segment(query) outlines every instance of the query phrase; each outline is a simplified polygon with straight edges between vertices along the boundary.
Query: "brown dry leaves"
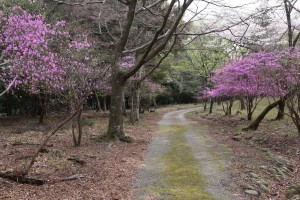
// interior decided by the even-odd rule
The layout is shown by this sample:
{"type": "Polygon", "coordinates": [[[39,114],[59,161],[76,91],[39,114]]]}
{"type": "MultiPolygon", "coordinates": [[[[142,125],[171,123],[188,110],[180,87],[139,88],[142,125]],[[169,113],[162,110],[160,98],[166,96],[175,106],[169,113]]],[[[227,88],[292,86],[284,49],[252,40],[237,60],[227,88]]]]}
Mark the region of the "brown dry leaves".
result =
{"type": "MultiPolygon", "coordinates": [[[[99,117],[98,113],[89,113],[84,116],[95,123],[93,126],[85,126],[82,146],[76,149],[72,145],[70,127],[68,126],[59,131],[50,141],[47,146],[45,152],[40,154],[29,176],[33,178],[44,179],[52,181],[58,180],[76,174],[84,175],[84,178],[65,182],[49,183],[42,186],[34,186],[16,183],[0,178],[0,199],[98,199],[132,199],[133,194],[132,185],[136,172],[142,167],[143,159],[145,153],[149,142],[156,127],[156,123],[160,117],[161,113],[152,113],[143,115],[142,124],[137,126],[125,125],[125,130],[128,135],[134,138],[135,142],[131,144],[121,143],[112,143],[105,142],[97,143],[91,139],[105,133],[107,125],[107,116],[99,117]],[[86,162],[84,166],[66,160],[71,157],[75,157],[86,162]]],[[[18,167],[22,167],[29,157],[36,149],[41,142],[45,131],[50,127],[42,126],[37,131],[37,119],[29,118],[18,118],[2,121],[0,133],[0,172],[9,171],[18,167]],[[23,129],[21,134],[16,134],[19,129],[23,129]]],[[[59,115],[48,117],[47,125],[49,125],[63,117],[59,115]]]]}

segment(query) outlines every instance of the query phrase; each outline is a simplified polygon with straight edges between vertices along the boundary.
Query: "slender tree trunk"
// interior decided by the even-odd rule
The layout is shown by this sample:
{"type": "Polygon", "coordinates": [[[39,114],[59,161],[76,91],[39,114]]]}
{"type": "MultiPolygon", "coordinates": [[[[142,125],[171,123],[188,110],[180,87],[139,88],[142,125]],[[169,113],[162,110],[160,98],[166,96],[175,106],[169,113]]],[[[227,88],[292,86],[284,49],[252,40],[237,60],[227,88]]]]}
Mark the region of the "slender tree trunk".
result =
{"type": "Polygon", "coordinates": [[[35,95],[33,95],[32,98],[32,111],[31,115],[34,117],[36,117],[38,113],[39,105],[39,101],[37,96],[35,95]]]}
{"type": "Polygon", "coordinates": [[[39,96],[39,112],[40,116],[39,119],[39,123],[42,124],[44,123],[45,110],[44,107],[45,109],[44,103],[45,105],[45,95],[42,93],[40,93],[39,96]]]}
{"type": "Polygon", "coordinates": [[[82,123],[81,125],[82,119],[82,112],[83,110],[81,109],[78,114],[77,117],[77,125],[78,131],[77,144],[76,142],[75,146],[78,147],[81,145],[82,133],[82,123]]]}
{"type": "Polygon", "coordinates": [[[256,129],[260,126],[259,125],[264,118],[268,113],[268,112],[274,108],[278,105],[280,100],[277,101],[267,106],[254,121],[252,121],[250,125],[246,128],[242,129],[245,130],[258,130],[256,129]]]}
{"type": "Polygon", "coordinates": [[[213,112],[213,108],[214,100],[212,98],[210,102],[209,114],[211,114],[213,112]]]}
{"type": "Polygon", "coordinates": [[[82,123],[81,125],[82,117],[82,111],[83,113],[82,107],[78,112],[78,114],[73,118],[72,123],[72,131],[73,143],[75,147],[79,147],[81,145],[82,131],[82,123]]]}
{"type": "Polygon", "coordinates": [[[252,119],[253,112],[249,111],[251,112],[248,112],[247,116],[247,120],[251,121],[252,119]]]}
{"type": "Polygon", "coordinates": [[[208,110],[207,109],[207,102],[208,101],[204,100],[204,111],[208,110]]]}
{"type": "Polygon", "coordinates": [[[284,118],[285,104],[285,98],[283,97],[281,98],[280,99],[278,105],[278,112],[276,117],[275,120],[280,120],[284,118]]]}
{"type": "Polygon", "coordinates": [[[109,124],[107,134],[108,138],[114,140],[123,140],[121,139],[125,137],[123,130],[123,93],[125,81],[122,81],[122,75],[118,75],[115,71],[112,75],[112,80],[111,101],[111,106],[110,111],[109,124]]]}
{"type": "Polygon", "coordinates": [[[107,111],[107,95],[104,95],[103,98],[103,111],[107,111]]]}
{"type": "Polygon", "coordinates": [[[244,99],[241,99],[240,102],[241,106],[241,110],[245,110],[246,108],[245,104],[244,99]]]}
{"type": "Polygon", "coordinates": [[[228,113],[229,116],[233,115],[232,114],[233,100],[229,100],[228,113]]]}
{"type": "Polygon", "coordinates": [[[157,106],[156,99],[157,98],[153,97],[153,104],[155,109],[157,109],[157,106]]]}
{"type": "Polygon", "coordinates": [[[123,115],[126,116],[127,116],[126,109],[126,102],[124,93],[123,91],[122,98],[122,107],[123,115]]]}
{"type": "Polygon", "coordinates": [[[253,100],[255,100],[251,97],[250,97],[248,98],[247,99],[247,118],[248,120],[252,120],[253,108],[253,100]]]}
{"type": "Polygon", "coordinates": [[[140,98],[139,94],[140,92],[139,85],[136,85],[135,87],[134,85],[132,89],[131,106],[130,121],[132,124],[139,123],[140,118],[139,116],[140,98]]]}
{"type": "Polygon", "coordinates": [[[95,92],[94,95],[95,93],[96,103],[96,109],[97,111],[101,111],[102,109],[101,110],[101,105],[98,94],[95,92]]]}
{"type": "Polygon", "coordinates": [[[227,112],[227,108],[225,108],[224,103],[225,102],[221,102],[222,108],[223,111],[225,115],[229,114],[227,112]]]}
{"type": "Polygon", "coordinates": [[[50,95],[48,94],[45,95],[44,106],[44,110],[46,116],[47,114],[48,116],[49,112],[50,107],[49,109],[50,103],[50,95]]]}

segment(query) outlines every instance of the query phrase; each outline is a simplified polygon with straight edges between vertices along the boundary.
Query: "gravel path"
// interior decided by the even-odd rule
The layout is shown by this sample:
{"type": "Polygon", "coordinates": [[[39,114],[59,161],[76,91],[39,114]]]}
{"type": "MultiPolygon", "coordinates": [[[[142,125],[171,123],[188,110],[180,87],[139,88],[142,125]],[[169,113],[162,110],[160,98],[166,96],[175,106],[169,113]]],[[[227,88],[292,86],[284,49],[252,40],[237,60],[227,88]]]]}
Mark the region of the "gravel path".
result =
{"type": "Polygon", "coordinates": [[[212,199],[221,200],[233,200],[237,198],[229,193],[223,186],[229,179],[224,171],[228,160],[232,152],[229,148],[213,140],[208,134],[208,127],[198,125],[197,123],[185,118],[184,115],[189,112],[199,109],[198,107],[192,109],[182,110],[170,112],[164,115],[163,119],[159,123],[159,130],[150,144],[149,151],[146,157],[145,166],[138,174],[134,186],[136,193],[136,199],[146,200],[155,199],[164,199],[208,200],[212,199]]]}

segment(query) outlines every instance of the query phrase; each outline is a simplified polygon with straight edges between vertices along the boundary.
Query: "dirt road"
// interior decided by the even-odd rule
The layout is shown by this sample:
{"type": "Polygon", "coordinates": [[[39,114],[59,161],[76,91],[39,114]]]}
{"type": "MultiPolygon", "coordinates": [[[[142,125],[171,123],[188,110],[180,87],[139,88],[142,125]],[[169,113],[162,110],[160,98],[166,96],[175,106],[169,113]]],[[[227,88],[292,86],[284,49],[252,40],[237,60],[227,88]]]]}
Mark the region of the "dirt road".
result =
{"type": "Polygon", "coordinates": [[[224,186],[230,181],[224,170],[228,160],[232,154],[232,150],[221,144],[219,144],[208,135],[208,127],[200,125],[186,118],[185,114],[189,112],[194,111],[201,108],[174,111],[166,114],[159,123],[159,130],[150,144],[149,151],[146,157],[145,166],[138,175],[134,186],[136,190],[136,199],[144,199],[142,200],[152,199],[209,200],[213,199],[220,200],[232,200],[236,198],[227,191],[224,186]]]}

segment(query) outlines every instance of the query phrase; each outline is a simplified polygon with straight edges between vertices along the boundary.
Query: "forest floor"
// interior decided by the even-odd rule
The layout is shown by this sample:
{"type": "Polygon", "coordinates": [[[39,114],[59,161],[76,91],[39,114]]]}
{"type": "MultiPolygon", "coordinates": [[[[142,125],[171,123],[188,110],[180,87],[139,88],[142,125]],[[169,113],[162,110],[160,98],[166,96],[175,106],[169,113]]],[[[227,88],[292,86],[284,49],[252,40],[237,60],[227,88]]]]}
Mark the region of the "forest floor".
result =
{"type": "MultiPolygon", "coordinates": [[[[52,137],[47,145],[39,155],[28,177],[37,179],[48,180],[47,183],[41,186],[36,186],[25,184],[19,184],[0,177],[0,199],[51,199],[55,200],[60,199],[132,199],[133,192],[132,187],[133,178],[139,169],[143,167],[143,159],[149,143],[157,127],[157,122],[165,112],[176,109],[184,108],[187,106],[179,106],[160,109],[152,113],[146,113],[141,116],[141,124],[133,126],[125,120],[125,132],[134,139],[134,143],[111,143],[104,141],[99,141],[100,136],[104,134],[107,128],[108,120],[108,113],[99,113],[91,111],[84,113],[83,120],[84,127],[83,128],[84,133],[81,147],[75,148],[72,143],[71,125],[67,124],[52,137]],[[60,182],[62,178],[69,178],[74,175],[80,179],[60,182]]],[[[47,116],[44,126],[37,123],[38,119],[29,117],[9,117],[0,119],[0,172],[6,172],[22,168],[26,164],[42,142],[46,132],[49,132],[58,123],[66,117],[62,114],[52,114],[47,116]]]]}
{"type": "MultiPolygon", "coordinates": [[[[140,125],[132,126],[125,120],[125,130],[128,135],[134,138],[134,142],[130,144],[124,143],[111,143],[103,141],[99,141],[99,137],[105,133],[108,121],[108,113],[85,112],[83,119],[84,131],[82,146],[78,148],[73,147],[70,123],[61,129],[49,142],[47,146],[39,155],[29,177],[50,181],[40,187],[26,184],[19,184],[0,177],[0,199],[97,199],[126,199],[130,200],[135,199],[137,173],[143,171],[147,164],[147,158],[146,154],[151,148],[151,140],[153,135],[160,130],[157,123],[165,113],[174,110],[187,108],[192,106],[177,106],[157,110],[155,113],[143,113],[140,125]],[[60,182],[61,179],[75,175],[82,178],[74,180],[60,182]]],[[[300,180],[300,140],[291,121],[287,119],[279,122],[269,120],[274,116],[269,116],[262,124],[257,132],[244,132],[240,130],[248,124],[243,114],[237,114],[231,117],[224,116],[218,107],[214,113],[209,115],[201,109],[186,115],[206,128],[205,134],[215,141],[224,144],[233,151],[224,170],[228,171],[230,181],[221,183],[236,197],[231,199],[262,199],[283,200],[288,187],[300,180]],[[259,196],[252,196],[244,194],[246,190],[257,191],[259,196]]],[[[36,118],[24,117],[0,118],[0,173],[23,167],[41,142],[47,132],[53,128],[55,123],[59,122],[66,117],[62,114],[54,114],[47,117],[45,125],[39,125],[36,118]]],[[[191,142],[199,140],[192,137],[186,137],[191,142]]],[[[165,161],[172,158],[172,155],[164,157],[165,161]]],[[[180,134],[176,140],[181,142],[180,134]]],[[[295,195],[293,200],[300,199],[295,195]]],[[[167,196],[171,193],[167,192],[167,196]]]]}
{"type": "MultiPolygon", "coordinates": [[[[272,111],[261,124],[257,131],[242,131],[249,123],[245,116],[245,111],[237,112],[238,108],[234,109],[235,116],[225,116],[219,105],[212,114],[208,114],[202,110],[188,114],[189,118],[194,120],[201,124],[208,124],[210,131],[210,135],[221,143],[225,144],[234,151],[230,165],[227,169],[233,181],[240,187],[235,193],[242,199],[257,199],[282,200],[287,199],[300,200],[300,193],[300,138],[294,125],[291,120],[287,117],[283,120],[278,121],[270,120],[275,117],[276,110],[272,111]],[[251,190],[259,194],[245,196],[245,192],[251,190]],[[298,195],[292,195],[296,193],[292,191],[290,186],[297,186],[298,195]],[[288,196],[285,195],[289,192],[288,196]]],[[[259,108],[254,117],[263,109],[259,108]]]]}

